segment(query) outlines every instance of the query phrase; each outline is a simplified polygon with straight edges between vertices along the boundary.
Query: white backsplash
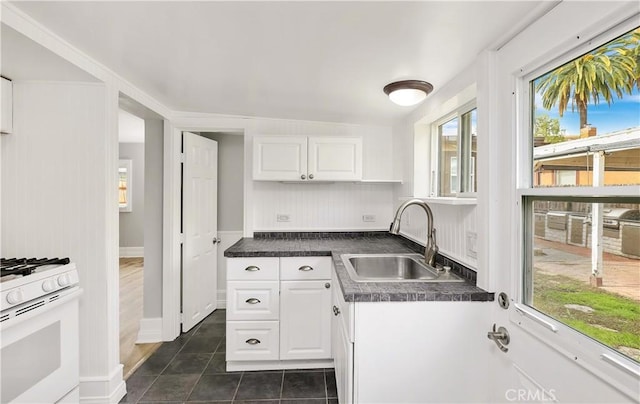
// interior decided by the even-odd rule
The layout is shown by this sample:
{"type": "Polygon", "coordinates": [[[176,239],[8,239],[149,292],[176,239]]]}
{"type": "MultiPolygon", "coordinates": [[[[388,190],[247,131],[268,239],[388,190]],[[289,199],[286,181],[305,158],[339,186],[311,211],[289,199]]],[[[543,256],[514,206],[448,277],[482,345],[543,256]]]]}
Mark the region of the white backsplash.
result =
{"type": "Polygon", "coordinates": [[[336,183],[316,184],[303,183],[303,184],[255,181],[253,185],[254,193],[254,231],[284,231],[288,230],[317,231],[372,230],[385,230],[389,228],[393,212],[393,184],[336,183]],[[290,222],[277,222],[277,214],[289,216],[290,222]],[[375,222],[363,222],[363,215],[375,215],[375,222]]]}
{"type": "MultiPolygon", "coordinates": [[[[477,259],[467,253],[467,232],[476,233],[476,205],[455,206],[430,203],[429,205],[433,213],[434,221],[434,226],[436,230],[436,241],[441,253],[446,255],[453,259],[473,268],[477,268],[477,259]]],[[[426,225],[426,213],[420,208],[412,205],[404,212],[401,225],[401,232],[405,235],[424,245],[427,236],[426,225]]]]}

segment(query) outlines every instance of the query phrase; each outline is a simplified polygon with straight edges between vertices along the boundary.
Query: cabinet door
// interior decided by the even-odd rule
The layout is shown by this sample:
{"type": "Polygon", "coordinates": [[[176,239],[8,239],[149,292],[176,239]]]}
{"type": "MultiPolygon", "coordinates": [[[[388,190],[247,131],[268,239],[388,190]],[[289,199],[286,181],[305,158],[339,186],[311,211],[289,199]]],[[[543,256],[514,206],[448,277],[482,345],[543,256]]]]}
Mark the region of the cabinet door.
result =
{"type": "Polygon", "coordinates": [[[329,280],[318,280],[314,281],[281,281],[280,336],[280,359],[325,359],[331,357],[331,284],[329,280]]]}
{"type": "Polygon", "coordinates": [[[308,177],[311,181],[315,180],[353,181],[362,179],[362,139],[349,137],[311,137],[308,141],[308,177]]]}
{"type": "Polygon", "coordinates": [[[253,180],[262,180],[291,181],[305,180],[307,173],[307,141],[306,137],[291,136],[285,137],[258,136],[260,137],[254,137],[253,158],[253,180]]]}
{"type": "Polygon", "coordinates": [[[334,291],[332,314],[332,355],[334,360],[336,383],[338,398],[338,402],[342,404],[351,404],[353,401],[353,374],[354,370],[353,357],[353,345],[350,341],[345,323],[341,318],[342,314],[339,309],[340,304],[334,291]]]}

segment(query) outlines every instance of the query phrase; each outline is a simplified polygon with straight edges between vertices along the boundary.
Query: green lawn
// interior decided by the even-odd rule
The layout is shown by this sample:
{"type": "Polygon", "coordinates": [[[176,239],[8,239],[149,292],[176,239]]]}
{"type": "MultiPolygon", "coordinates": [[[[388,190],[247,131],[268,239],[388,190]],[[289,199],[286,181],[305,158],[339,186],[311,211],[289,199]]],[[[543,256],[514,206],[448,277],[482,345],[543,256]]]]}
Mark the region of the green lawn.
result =
{"type": "Polygon", "coordinates": [[[615,349],[626,347],[640,349],[640,302],[593,287],[588,284],[565,276],[543,274],[536,271],[534,277],[534,307],[539,310],[599,341],[615,349]],[[591,307],[595,311],[588,313],[564,307],[568,304],[580,305],[591,307]]]}

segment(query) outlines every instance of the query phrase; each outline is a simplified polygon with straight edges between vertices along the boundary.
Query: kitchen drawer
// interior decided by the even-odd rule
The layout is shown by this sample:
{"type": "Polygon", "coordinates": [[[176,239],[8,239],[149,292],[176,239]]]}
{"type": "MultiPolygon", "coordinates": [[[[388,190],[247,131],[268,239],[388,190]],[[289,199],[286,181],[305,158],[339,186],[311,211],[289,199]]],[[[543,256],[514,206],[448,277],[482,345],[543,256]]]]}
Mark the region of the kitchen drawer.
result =
{"type": "Polygon", "coordinates": [[[279,325],[278,321],[227,321],[226,334],[226,339],[227,343],[226,350],[226,361],[245,360],[249,361],[262,360],[279,360],[279,325]]]}
{"type": "Polygon", "coordinates": [[[245,281],[229,281],[227,284],[227,320],[278,320],[279,316],[279,281],[261,281],[257,282],[245,281]]]}
{"type": "Polygon", "coordinates": [[[277,281],[279,278],[279,258],[275,257],[252,257],[248,258],[227,258],[227,280],[273,280],[277,281]]]}
{"type": "Polygon", "coordinates": [[[332,265],[330,256],[323,256],[319,257],[284,257],[280,258],[280,278],[283,280],[310,280],[331,279],[331,271],[332,265]]]}

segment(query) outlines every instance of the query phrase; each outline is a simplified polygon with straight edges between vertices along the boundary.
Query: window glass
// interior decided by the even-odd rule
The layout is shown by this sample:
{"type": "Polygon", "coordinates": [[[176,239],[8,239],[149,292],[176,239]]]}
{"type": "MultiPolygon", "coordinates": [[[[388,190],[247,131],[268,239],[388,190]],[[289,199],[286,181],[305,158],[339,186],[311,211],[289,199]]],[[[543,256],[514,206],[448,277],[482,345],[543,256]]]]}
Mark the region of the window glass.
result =
{"type": "Polygon", "coordinates": [[[458,117],[438,126],[439,140],[439,163],[440,185],[439,196],[454,196],[458,191],[457,156],[458,154],[458,117]]]}
{"type": "Polygon", "coordinates": [[[622,198],[606,203],[599,203],[594,199],[569,198],[558,200],[528,198],[527,204],[532,207],[529,218],[532,248],[530,252],[530,265],[525,281],[525,303],[539,311],[640,362],[640,200],[622,198]],[[600,209],[602,216],[599,227],[594,222],[594,209],[600,209]],[[593,250],[594,238],[600,240],[601,250],[594,257],[593,250]]]}
{"type": "Polygon", "coordinates": [[[533,182],[535,187],[634,185],[640,184],[640,89],[638,59],[639,53],[640,29],[636,29],[549,72],[531,82],[534,106],[533,111],[533,182]],[[575,182],[558,182],[559,178],[566,179],[565,175],[557,172],[576,171],[575,182]]]}
{"type": "Polygon", "coordinates": [[[525,249],[524,303],[632,359],[640,362],[640,196],[627,191],[640,183],[640,70],[638,64],[640,29],[634,30],[531,81],[532,96],[532,188],[544,188],[534,196],[527,189],[523,190],[525,249]],[[567,196],[566,187],[597,187],[597,197],[567,196]]]}
{"type": "Polygon", "coordinates": [[[438,126],[438,171],[439,189],[438,196],[447,197],[457,196],[461,193],[474,193],[477,189],[477,132],[476,128],[477,112],[475,108],[471,110],[467,108],[460,109],[462,113],[438,126]]]}

